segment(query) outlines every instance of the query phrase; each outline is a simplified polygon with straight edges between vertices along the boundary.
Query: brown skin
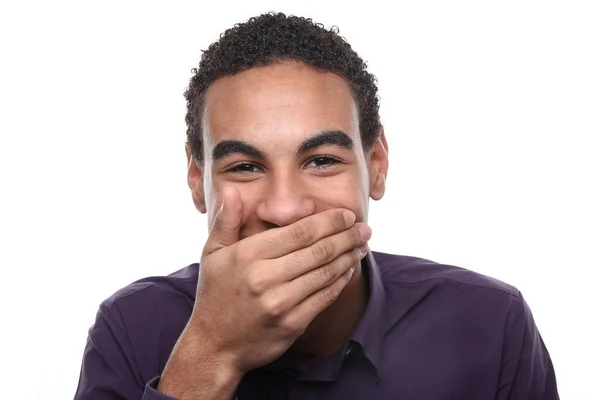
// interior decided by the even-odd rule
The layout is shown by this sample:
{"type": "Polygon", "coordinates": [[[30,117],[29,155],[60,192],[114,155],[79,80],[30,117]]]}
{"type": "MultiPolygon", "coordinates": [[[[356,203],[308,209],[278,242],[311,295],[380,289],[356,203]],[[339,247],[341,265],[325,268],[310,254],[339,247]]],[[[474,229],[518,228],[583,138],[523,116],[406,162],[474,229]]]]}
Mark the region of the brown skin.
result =
{"type": "Polygon", "coordinates": [[[188,151],[188,181],[197,210],[208,215],[210,234],[201,259],[202,266],[194,310],[187,326],[174,349],[161,378],[158,389],[174,397],[208,399],[231,398],[240,380],[247,371],[269,363],[287,351],[302,367],[341,348],[362,316],[368,298],[360,266],[371,231],[366,225],[369,197],[377,200],[383,197],[388,166],[386,139],[382,131],[375,145],[365,153],[361,143],[356,105],[347,82],[335,74],[321,72],[299,63],[287,61],[264,67],[258,67],[214,82],[206,93],[204,121],[204,163],[195,162],[188,151]],[[326,131],[343,131],[351,140],[353,148],[327,143],[299,152],[299,147],[305,140],[326,131]],[[242,141],[258,150],[262,156],[233,151],[215,161],[212,150],[225,141],[242,141]],[[344,211],[350,219],[345,224],[344,211]]]}

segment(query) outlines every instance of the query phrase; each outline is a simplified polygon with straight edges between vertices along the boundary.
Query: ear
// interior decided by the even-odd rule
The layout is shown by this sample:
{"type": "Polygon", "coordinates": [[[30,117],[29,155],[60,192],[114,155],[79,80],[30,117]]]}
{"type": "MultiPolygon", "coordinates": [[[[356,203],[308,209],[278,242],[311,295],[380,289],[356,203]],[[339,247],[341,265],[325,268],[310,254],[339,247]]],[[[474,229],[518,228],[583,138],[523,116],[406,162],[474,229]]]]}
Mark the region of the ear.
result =
{"type": "Polygon", "coordinates": [[[194,159],[188,146],[185,147],[187,160],[187,179],[188,185],[192,193],[192,198],[196,208],[197,208],[200,213],[206,213],[206,206],[204,192],[203,167],[194,159]]]}
{"type": "Polygon", "coordinates": [[[383,128],[382,128],[374,145],[369,153],[369,166],[370,188],[370,197],[374,200],[380,200],[383,196],[385,192],[385,184],[389,165],[388,158],[388,147],[383,128]]]}

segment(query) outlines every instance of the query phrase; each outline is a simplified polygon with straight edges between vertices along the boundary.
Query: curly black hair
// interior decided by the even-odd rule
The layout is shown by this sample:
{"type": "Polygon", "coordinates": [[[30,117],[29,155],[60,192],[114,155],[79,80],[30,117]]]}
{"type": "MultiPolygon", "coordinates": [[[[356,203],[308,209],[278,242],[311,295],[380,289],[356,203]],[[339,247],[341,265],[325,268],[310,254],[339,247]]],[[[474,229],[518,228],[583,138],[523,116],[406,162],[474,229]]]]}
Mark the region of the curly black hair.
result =
{"type": "Polygon", "coordinates": [[[350,85],[359,111],[359,124],[363,149],[371,149],[377,139],[381,126],[379,114],[379,101],[375,76],[369,73],[365,63],[338,32],[336,26],[327,31],[322,24],[315,23],[312,19],[294,16],[287,16],[282,13],[268,13],[251,18],[247,22],[237,24],[220,35],[219,40],[212,44],[203,52],[198,68],[192,69],[193,76],[184,95],[187,101],[187,113],[185,118],[187,126],[187,145],[193,157],[199,162],[203,161],[202,111],[204,95],[209,86],[219,78],[232,75],[259,66],[271,65],[279,61],[288,60],[298,61],[322,71],[332,72],[346,79],[350,85]]]}

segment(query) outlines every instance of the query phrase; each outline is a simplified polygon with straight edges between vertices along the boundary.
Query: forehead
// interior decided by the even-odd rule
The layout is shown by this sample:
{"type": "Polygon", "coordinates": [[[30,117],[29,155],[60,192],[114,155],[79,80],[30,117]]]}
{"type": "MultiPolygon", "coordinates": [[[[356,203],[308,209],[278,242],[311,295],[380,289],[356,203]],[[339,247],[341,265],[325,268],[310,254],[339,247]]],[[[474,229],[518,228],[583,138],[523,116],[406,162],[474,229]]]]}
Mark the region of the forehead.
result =
{"type": "Polygon", "coordinates": [[[265,146],[298,143],[308,136],[327,130],[339,130],[345,132],[355,141],[360,140],[357,108],[349,85],[345,79],[333,73],[319,71],[313,68],[297,62],[285,61],[273,65],[258,67],[215,81],[208,90],[205,97],[203,123],[205,149],[222,140],[244,140],[265,146]]]}

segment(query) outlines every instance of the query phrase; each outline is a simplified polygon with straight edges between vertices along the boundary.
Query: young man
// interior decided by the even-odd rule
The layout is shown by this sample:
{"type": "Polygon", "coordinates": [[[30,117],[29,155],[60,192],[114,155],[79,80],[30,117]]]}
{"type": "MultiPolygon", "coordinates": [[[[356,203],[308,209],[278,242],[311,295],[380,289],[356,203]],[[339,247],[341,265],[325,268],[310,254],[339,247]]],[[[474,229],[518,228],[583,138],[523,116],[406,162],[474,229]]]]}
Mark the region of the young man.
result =
{"type": "Polygon", "coordinates": [[[370,252],[367,243],[372,233],[367,224],[369,199],[379,200],[384,195],[388,161],[388,146],[379,118],[377,88],[361,59],[341,37],[306,19],[267,13],[226,31],[203,55],[187,92],[188,182],[196,208],[208,216],[210,234],[199,262],[166,277],[144,279],[128,286],[103,302],[89,335],[76,399],[403,399],[558,399],[552,363],[526,304],[518,290],[499,281],[459,268],[412,257],[370,252]]]}

